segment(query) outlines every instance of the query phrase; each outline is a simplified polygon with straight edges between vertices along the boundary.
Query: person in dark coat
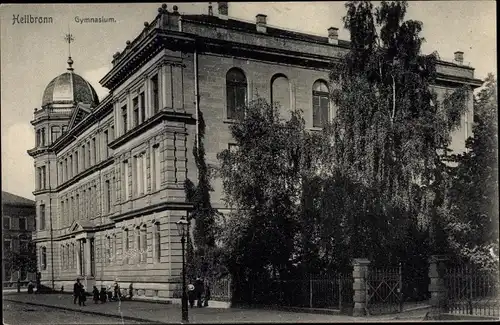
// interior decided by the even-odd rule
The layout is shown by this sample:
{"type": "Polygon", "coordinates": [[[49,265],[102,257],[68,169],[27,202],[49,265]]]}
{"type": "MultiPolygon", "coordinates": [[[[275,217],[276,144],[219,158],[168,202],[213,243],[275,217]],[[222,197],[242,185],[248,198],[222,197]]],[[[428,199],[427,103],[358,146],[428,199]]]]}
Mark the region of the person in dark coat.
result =
{"type": "Polygon", "coordinates": [[[85,304],[86,298],[86,294],[85,289],[83,285],[81,285],[80,293],[79,297],[80,297],[79,301],[79,305],[87,306],[85,304]]]}
{"type": "Polygon", "coordinates": [[[73,294],[74,296],[74,304],[76,304],[78,298],[78,300],[80,305],[80,296],[81,284],[79,279],[78,278],[74,284],[73,294]]]}
{"type": "Polygon", "coordinates": [[[28,286],[28,292],[29,294],[33,294],[34,291],[33,290],[34,285],[33,285],[32,281],[29,281],[28,286]]]}
{"type": "Polygon", "coordinates": [[[201,308],[202,306],[203,308],[202,298],[204,290],[204,284],[200,277],[197,277],[195,283],[196,301],[197,299],[197,307],[201,308]]]}
{"type": "Polygon", "coordinates": [[[99,300],[99,291],[95,285],[93,287],[93,300],[95,304],[97,304],[99,300]]]}
{"type": "Polygon", "coordinates": [[[121,295],[120,288],[117,282],[115,280],[114,287],[114,292],[113,299],[115,300],[119,300],[121,295]]]}
{"type": "Polygon", "coordinates": [[[100,294],[99,296],[101,303],[105,303],[107,299],[107,295],[106,288],[102,287],[101,288],[100,294]]]}
{"type": "Polygon", "coordinates": [[[203,305],[204,307],[208,307],[208,302],[211,298],[210,292],[210,288],[208,280],[205,280],[204,286],[205,286],[204,304],[203,305]]]}

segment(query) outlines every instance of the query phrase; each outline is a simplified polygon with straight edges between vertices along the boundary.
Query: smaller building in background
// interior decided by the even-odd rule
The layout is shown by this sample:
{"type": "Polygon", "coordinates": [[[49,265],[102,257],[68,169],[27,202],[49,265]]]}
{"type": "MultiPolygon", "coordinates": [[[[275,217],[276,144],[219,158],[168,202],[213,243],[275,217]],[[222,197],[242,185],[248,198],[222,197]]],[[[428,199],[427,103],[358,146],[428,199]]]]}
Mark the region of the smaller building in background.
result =
{"type": "Polygon", "coordinates": [[[2,252],[2,275],[3,287],[9,286],[16,283],[19,278],[24,282],[35,279],[36,265],[36,253],[35,246],[32,242],[32,232],[36,230],[35,219],[36,214],[35,201],[6,192],[2,191],[2,235],[3,239],[2,252]]]}

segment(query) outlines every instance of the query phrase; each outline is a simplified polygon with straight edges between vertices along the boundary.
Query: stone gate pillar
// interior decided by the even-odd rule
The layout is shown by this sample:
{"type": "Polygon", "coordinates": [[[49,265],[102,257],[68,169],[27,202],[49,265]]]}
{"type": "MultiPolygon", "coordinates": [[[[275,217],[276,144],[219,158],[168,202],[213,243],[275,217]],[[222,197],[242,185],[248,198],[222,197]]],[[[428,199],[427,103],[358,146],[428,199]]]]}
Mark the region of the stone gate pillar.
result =
{"type": "Polygon", "coordinates": [[[444,278],[446,268],[445,263],[448,259],[445,255],[432,255],[429,259],[429,292],[431,296],[430,301],[432,308],[440,312],[447,312],[448,306],[448,300],[447,289],[445,285],[444,278]]]}
{"type": "Polygon", "coordinates": [[[353,260],[353,279],[354,303],[353,316],[362,316],[366,315],[366,277],[368,274],[368,269],[370,262],[368,259],[363,258],[359,258],[353,260]]]}

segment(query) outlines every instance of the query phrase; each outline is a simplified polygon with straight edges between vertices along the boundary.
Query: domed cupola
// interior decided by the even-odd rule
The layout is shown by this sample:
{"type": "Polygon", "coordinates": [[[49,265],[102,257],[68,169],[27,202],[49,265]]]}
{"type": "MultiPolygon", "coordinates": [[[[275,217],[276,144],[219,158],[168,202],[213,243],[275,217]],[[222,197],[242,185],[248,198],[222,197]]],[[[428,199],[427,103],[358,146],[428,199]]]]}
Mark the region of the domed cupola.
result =
{"type": "Polygon", "coordinates": [[[79,75],[73,72],[72,66],[73,62],[70,56],[68,60],[69,67],[66,72],[53,79],[47,86],[43,94],[42,103],[42,107],[49,105],[55,108],[58,107],[72,107],[79,103],[89,104],[92,108],[99,104],[99,99],[92,85],[79,75]]]}

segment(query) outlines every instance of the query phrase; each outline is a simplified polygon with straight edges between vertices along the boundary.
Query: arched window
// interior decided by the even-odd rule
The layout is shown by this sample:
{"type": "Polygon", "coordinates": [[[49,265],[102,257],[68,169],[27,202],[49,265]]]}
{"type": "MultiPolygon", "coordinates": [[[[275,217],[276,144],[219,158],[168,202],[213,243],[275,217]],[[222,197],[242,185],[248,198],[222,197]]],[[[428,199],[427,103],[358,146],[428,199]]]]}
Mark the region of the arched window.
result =
{"type": "Polygon", "coordinates": [[[46,247],[41,247],[41,268],[42,270],[46,270],[47,264],[46,247]]]}
{"type": "Polygon", "coordinates": [[[313,98],[313,127],[323,127],[328,122],[329,118],[329,92],[328,85],[323,81],[319,80],[314,83],[312,92],[313,98]]]}
{"type": "Polygon", "coordinates": [[[288,120],[290,117],[291,104],[290,97],[290,86],[288,78],[282,74],[276,74],[271,80],[271,101],[273,105],[277,105],[280,109],[280,116],[288,120]]]}
{"type": "Polygon", "coordinates": [[[233,119],[238,120],[244,118],[244,112],[247,100],[247,83],[246,78],[242,70],[235,68],[233,68],[228,71],[226,76],[227,116],[228,119],[233,119]]]}

